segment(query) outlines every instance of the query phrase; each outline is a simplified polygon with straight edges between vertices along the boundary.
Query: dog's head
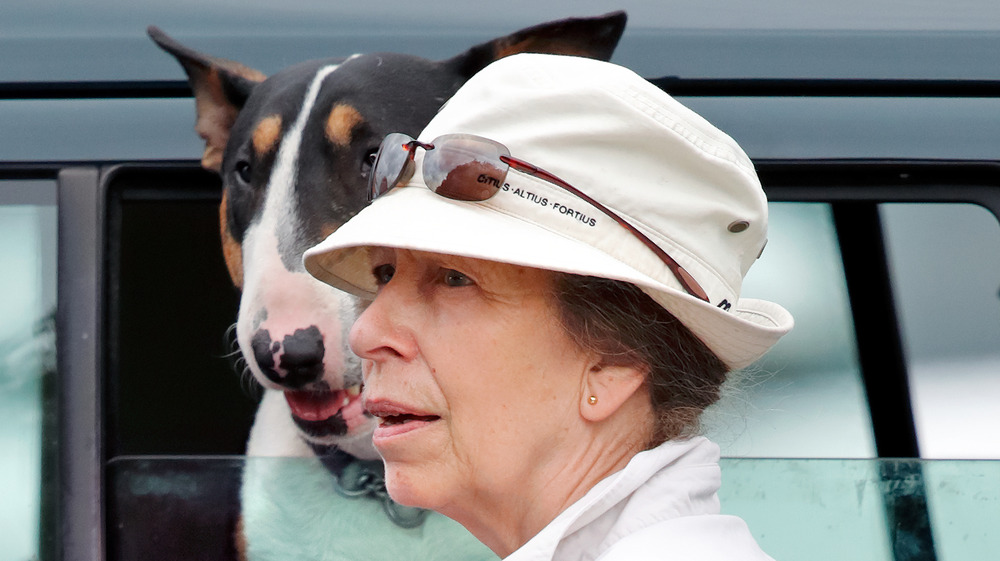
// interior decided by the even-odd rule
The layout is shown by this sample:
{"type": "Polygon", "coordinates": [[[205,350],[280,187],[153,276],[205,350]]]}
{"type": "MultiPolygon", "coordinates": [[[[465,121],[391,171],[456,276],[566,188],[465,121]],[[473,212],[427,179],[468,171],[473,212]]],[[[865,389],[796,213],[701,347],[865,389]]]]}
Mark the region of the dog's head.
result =
{"type": "Polygon", "coordinates": [[[242,292],[236,337],[252,374],[266,388],[284,391],[293,417],[302,434],[314,444],[343,446],[350,441],[362,442],[355,455],[372,455],[369,436],[374,425],[356,398],[362,382],[359,361],[347,346],[347,333],[362,303],[313,279],[300,264],[303,252],[326,237],[366,205],[367,178],[376,149],[386,134],[399,131],[416,137],[444,102],[477,71],[499,58],[521,52],[564,54],[609,59],[623,31],[626,17],[620,12],[594,18],[567,19],[538,25],[476,46],[450,60],[432,61],[402,54],[382,53],[302,63],[269,76],[238,63],[206,55],[181,45],[153,26],[148,31],[154,42],[179,60],[188,76],[196,101],[196,131],[207,142],[201,165],[220,174],[224,189],[220,211],[222,244],[229,273],[242,292]]]}

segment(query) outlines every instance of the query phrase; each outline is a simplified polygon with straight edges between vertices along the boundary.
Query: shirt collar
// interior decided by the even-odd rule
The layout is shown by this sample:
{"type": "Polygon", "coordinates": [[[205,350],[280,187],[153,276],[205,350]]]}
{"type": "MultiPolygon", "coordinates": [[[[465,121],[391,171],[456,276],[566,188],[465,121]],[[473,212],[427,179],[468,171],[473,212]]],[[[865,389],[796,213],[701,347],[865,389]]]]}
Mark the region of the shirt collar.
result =
{"type": "Polygon", "coordinates": [[[598,554],[623,536],[661,520],[691,514],[719,513],[719,502],[716,494],[721,484],[718,462],[720,453],[717,445],[701,436],[685,440],[669,441],[653,449],[641,452],[632,458],[624,469],[609,476],[590,489],[585,495],[561,513],[535,536],[504,561],[533,561],[562,559],[583,559],[598,554]]]}

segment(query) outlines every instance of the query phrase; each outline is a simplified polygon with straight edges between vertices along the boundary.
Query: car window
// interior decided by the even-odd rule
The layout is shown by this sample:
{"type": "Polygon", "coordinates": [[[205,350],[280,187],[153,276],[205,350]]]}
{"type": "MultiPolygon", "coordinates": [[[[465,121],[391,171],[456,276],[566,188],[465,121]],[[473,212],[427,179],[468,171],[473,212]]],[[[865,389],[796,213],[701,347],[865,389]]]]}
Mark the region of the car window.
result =
{"type": "Polygon", "coordinates": [[[722,488],[720,492],[723,513],[739,515],[746,521],[762,548],[775,559],[809,559],[813,561],[884,561],[908,559],[971,560],[994,558],[997,545],[995,522],[1000,502],[1000,492],[995,483],[1000,477],[1000,463],[963,461],[819,459],[750,459],[730,458],[722,460],[722,488]]]}
{"type": "Polygon", "coordinates": [[[724,513],[738,515],[746,521],[762,548],[775,559],[798,559],[806,551],[808,559],[815,561],[839,561],[843,560],[886,561],[893,559],[889,542],[878,460],[854,460],[748,459],[727,458],[721,464],[723,481],[720,498],[724,513]]]}
{"type": "Polygon", "coordinates": [[[986,427],[1000,427],[1000,410],[996,406],[1000,392],[1000,224],[988,209],[972,204],[900,204],[881,204],[881,209],[896,305],[903,341],[921,458],[1000,458],[1000,438],[994,438],[986,427]]]}
{"type": "MultiPolygon", "coordinates": [[[[723,484],[719,494],[723,513],[743,517],[761,547],[776,559],[798,559],[805,550],[814,561],[890,561],[898,559],[936,559],[947,560],[990,559],[996,550],[995,514],[1000,504],[1000,491],[993,483],[1000,477],[1000,463],[990,462],[866,459],[724,458],[721,463],[723,484]]],[[[238,514],[238,487],[245,470],[265,471],[273,477],[313,477],[324,470],[314,458],[162,457],[117,458],[107,465],[109,481],[107,559],[158,561],[198,556],[208,559],[235,559],[232,525],[238,514]]],[[[314,487],[336,495],[336,484],[321,474],[322,480],[309,480],[314,487]]]]}
{"type": "Polygon", "coordinates": [[[711,410],[705,424],[710,436],[722,445],[725,456],[863,458],[876,456],[870,420],[857,357],[856,342],[840,250],[829,203],[771,203],[768,243],[759,261],[750,269],[741,296],[777,301],[787,308],[795,318],[796,326],[763,360],[735,377],[725,398],[711,410]]]}
{"type": "Polygon", "coordinates": [[[929,520],[938,557],[942,560],[965,560],[988,559],[995,556],[999,544],[995,523],[997,514],[1000,510],[1000,462],[996,461],[951,461],[937,460],[922,462],[928,501],[929,520]]]}
{"type": "MultiPolygon", "coordinates": [[[[728,456],[864,458],[876,456],[867,400],[858,364],[855,336],[839,247],[829,205],[820,203],[772,203],[769,245],[747,278],[743,295],[779,301],[793,313],[797,326],[766,358],[736,379],[723,402],[714,408],[705,424],[728,456]]],[[[1000,440],[987,438],[976,427],[1000,426],[1000,414],[994,405],[1000,390],[1000,294],[1000,224],[992,213],[979,205],[959,203],[886,203],[879,205],[894,296],[902,339],[921,458],[951,459],[1000,457],[1000,440]]]]}
{"type": "Polygon", "coordinates": [[[189,454],[243,454],[260,389],[242,369],[232,327],[237,315],[238,293],[228,275],[219,240],[219,204],[221,193],[218,177],[192,166],[154,167],[138,165],[109,172],[107,216],[111,225],[107,248],[108,284],[115,296],[106,303],[108,343],[111,359],[106,363],[105,454],[108,460],[120,455],[189,454]]]}
{"type": "Polygon", "coordinates": [[[0,550],[9,559],[30,559],[38,557],[42,486],[43,464],[43,425],[47,415],[53,412],[46,399],[52,385],[55,366],[54,314],[56,295],[56,206],[55,183],[50,181],[0,181],[0,319],[0,426],[0,494],[3,498],[0,508],[0,550]]]}

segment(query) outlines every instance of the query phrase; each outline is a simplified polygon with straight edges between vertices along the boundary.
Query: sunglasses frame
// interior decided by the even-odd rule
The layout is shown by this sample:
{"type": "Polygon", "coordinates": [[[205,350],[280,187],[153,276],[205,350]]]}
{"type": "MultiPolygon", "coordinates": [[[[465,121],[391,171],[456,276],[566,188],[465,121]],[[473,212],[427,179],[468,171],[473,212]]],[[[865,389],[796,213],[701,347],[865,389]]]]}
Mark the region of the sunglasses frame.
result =
{"type": "MultiPolygon", "coordinates": [[[[451,139],[461,138],[483,142],[498,147],[507,153],[499,155],[499,160],[511,169],[540,178],[565,190],[588,203],[627,230],[657,255],[672,273],[683,288],[691,295],[705,302],[710,302],[707,293],[693,277],[658,245],[627,221],[600,203],[555,175],[539,167],[512,156],[506,146],[487,138],[466,134],[448,134],[437,137],[431,143],[423,143],[402,133],[392,133],[385,138],[380,146],[370,171],[368,198],[372,201],[399,185],[408,182],[415,170],[415,154],[418,147],[428,152],[451,139]],[[408,153],[394,180],[386,183],[386,188],[376,189],[377,169],[383,161],[383,151],[387,148],[390,141],[394,144],[403,138],[409,139],[401,144],[401,148],[408,153]]],[[[490,195],[484,198],[462,199],[447,196],[434,189],[432,191],[446,198],[471,202],[481,202],[487,200],[499,192],[501,188],[497,187],[490,195]]]]}

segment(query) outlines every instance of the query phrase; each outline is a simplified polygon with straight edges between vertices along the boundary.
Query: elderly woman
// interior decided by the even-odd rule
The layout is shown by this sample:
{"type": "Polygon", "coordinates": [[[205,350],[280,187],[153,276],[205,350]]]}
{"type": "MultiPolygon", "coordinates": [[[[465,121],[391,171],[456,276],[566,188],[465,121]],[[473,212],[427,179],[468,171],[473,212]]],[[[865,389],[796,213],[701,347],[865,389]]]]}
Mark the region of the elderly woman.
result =
{"type": "Polygon", "coordinates": [[[734,141],[634,73],[609,63],[553,55],[518,55],[496,62],[466,83],[416,140],[397,133],[386,137],[370,171],[372,204],[305,256],[306,269],[324,282],[373,300],[354,325],[349,342],[364,364],[364,404],[379,421],[373,440],[384,460],[388,492],[400,503],[434,509],[460,522],[497,554],[505,559],[766,559],[741,519],[719,514],[719,447],[696,434],[700,413],[717,399],[728,371],[750,365],[791,328],[791,316],[777,304],[739,298],[743,276],[765,247],[767,222],[766,201],[750,161],[734,141]]]}

